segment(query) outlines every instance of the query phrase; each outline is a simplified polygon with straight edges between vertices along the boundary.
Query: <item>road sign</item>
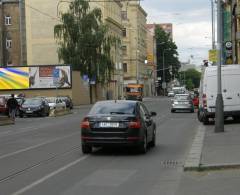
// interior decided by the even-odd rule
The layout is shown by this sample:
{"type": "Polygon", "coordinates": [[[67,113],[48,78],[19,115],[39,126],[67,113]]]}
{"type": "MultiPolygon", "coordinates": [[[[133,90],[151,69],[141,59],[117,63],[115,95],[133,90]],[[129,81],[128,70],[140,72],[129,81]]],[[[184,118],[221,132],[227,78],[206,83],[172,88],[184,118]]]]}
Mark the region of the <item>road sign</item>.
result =
{"type": "Polygon", "coordinates": [[[218,51],[216,50],[209,50],[209,61],[213,62],[217,62],[218,57],[217,53],[218,55],[218,51]]]}
{"type": "Polygon", "coordinates": [[[54,86],[58,86],[60,81],[60,70],[58,69],[54,69],[53,72],[53,84],[54,86]]]}

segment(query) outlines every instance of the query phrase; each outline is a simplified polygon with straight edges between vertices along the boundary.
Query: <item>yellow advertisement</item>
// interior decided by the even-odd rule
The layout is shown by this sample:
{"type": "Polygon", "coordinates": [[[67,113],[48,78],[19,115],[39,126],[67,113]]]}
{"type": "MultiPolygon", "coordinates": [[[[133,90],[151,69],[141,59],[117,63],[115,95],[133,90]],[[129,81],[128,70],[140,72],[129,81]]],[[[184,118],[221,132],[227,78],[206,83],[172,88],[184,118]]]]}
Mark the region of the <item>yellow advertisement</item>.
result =
{"type": "Polygon", "coordinates": [[[27,67],[9,67],[7,68],[0,68],[0,90],[4,90],[19,89],[28,89],[29,87],[29,68],[27,67]]]}
{"type": "Polygon", "coordinates": [[[217,50],[209,50],[209,61],[213,62],[217,62],[217,59],[218,55],[217,57],[218,54],[217,50]]]}

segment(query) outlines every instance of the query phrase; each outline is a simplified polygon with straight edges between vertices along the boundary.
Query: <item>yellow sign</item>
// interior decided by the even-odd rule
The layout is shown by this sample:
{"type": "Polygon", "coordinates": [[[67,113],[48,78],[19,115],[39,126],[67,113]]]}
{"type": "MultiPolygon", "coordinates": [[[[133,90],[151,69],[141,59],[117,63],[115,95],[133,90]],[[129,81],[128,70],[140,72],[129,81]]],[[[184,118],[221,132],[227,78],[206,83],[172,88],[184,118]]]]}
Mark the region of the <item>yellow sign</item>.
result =
{"type": "Polygon", "coordinates": [[[152,54],[148,54],[147,57],[148,63],[153,63],[153,55],[152,54]]]}
{"type": "Polygon", "coordinates": [[[209,61],[213,62],[217,62],[218,56],[218,51],[216,50],[209,50],[209,61]]]}

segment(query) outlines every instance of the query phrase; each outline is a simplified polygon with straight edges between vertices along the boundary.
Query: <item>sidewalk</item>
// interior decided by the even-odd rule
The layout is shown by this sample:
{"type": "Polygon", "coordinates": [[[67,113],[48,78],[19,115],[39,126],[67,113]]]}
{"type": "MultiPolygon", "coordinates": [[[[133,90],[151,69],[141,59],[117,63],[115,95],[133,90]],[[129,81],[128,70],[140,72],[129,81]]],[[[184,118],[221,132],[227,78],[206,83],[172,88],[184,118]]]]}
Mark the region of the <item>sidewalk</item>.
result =
{"type": "Polygon", "coordinates": [[[221,133],[215,133],[214,130],[215,126],[212,124],[207,126],[203,126],[200,122],[199,127],[197,132],[190,152],[184,166],[184,171],[193,170],[212,170],[223,169],[240,168],[240,154],[239,156],[240,148],[240,123],[235,123],[232,121],[227,121],[227,125],[225,122],[225,132],[221,133]]]}

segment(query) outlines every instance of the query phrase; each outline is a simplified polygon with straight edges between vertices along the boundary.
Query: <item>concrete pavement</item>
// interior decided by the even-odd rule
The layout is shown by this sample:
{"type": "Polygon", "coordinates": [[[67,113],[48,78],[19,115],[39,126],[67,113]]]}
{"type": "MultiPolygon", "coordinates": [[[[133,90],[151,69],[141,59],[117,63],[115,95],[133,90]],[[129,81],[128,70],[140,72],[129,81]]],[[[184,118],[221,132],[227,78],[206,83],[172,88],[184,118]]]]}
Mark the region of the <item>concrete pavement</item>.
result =
{"type": "Polygon", "coordinates": [[[225,122],[225,133],[214,133],[214,123],[207,126],[203,126],[200,122],[199,125],[198,132],[197,132],[187,159],[184,166],[184,171],[195,170],[210,170],[229,169],[240,168],[240,157],[239,153],[240,149],[240,123],[237,123],[231,120],[225,122]]]}

